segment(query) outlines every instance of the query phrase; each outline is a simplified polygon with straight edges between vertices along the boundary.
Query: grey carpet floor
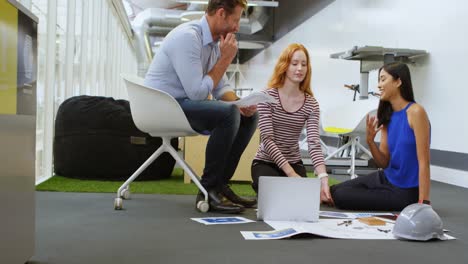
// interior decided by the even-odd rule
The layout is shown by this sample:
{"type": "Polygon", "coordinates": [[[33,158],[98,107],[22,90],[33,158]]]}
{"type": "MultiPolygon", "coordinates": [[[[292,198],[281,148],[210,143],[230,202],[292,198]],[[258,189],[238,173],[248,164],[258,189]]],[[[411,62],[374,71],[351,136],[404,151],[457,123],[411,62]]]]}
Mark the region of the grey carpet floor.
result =
{"type": "MultiPolygon", "coordinates": [[[[239,231],[272,230],[269,226],[261,222],[238,225],[225,225],[205,226],[190,220],[191,217],[220,216],[219,214],[201,214],[194,209],[195,196],[171,195],[133,195],[132,200],[124,201],[124,210],[116,212],[113,208],[114,194],[55,193],[51,192],[36,192],[36,252],[29,263],[34,264],[60,264],[163,263],[214,263],[218,264],[277,263],[340,263],[347,264],[360,263],[398,264],[411,263],[468,263],[468,190],[440,183],[433,182],[432,194],[433,206],[444,222],[444,226],[457,240],[447,241],[415,242],[392,240],[344,240],[320,238],[311,236],[281,240],[259,241],[245,241],[239,231]]],[[[255,221],[255,211],[249,210],[242,215],[255,221]]],[[[333,208],[322,207],[325,211],[333,208]]]]}

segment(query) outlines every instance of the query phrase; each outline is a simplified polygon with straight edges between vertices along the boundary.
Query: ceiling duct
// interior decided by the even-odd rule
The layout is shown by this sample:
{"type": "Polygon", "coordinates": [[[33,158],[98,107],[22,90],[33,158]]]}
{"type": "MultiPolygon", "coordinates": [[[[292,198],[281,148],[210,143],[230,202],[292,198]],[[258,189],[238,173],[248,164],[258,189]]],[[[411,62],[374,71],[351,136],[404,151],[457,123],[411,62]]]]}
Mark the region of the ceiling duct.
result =
{"type": "MultiPolygon", "coordinates": [[[[175,27],[190,20],[197,19],[203,15],[206,6],[198,4],[188,4],[186,10],[182,10],[155,8],[150,8],[143,11],[138,14],[132,23],[132,27],[135,33],[135,36],[139,66],[139,72],[142,76],[146,71],[152,59],[153,53],[153,45],[150,36],[155,36],[164,37],[175,27]]],[[[247,16],[242,18],[240,22],[239,39],[242,40],[242,34],[248,35],[252,35],[263,29],[268,20],[269,16],[265,7],[258,6],[247,9],[247,16]]],[[[239,48],[243,48],[242,44],[239,48]]]]}
{"type": "Polygon", "coordinates": [[[239,32],[240,34],[244,34],[251,35],[256,33],[263,29],[269,18],[269,16],[265,7],[252,7],[251,10],[250,14],[248,14],[247,18],[245,18],[241,19],[240,27],[239,32]]]}
{"type": "Polygon", "coordinates": [[[139,13],[132,22],[132,27],[135,34],[135,42],[138,64],[138,73],[140,76],[144,75],[152,58],[152,46],[149,35],[157,35],[164,36],[177,26],[184,22],[179,17],[181,13],[186,10],[175,10],[156,8],[149,8],[139,13]]]}

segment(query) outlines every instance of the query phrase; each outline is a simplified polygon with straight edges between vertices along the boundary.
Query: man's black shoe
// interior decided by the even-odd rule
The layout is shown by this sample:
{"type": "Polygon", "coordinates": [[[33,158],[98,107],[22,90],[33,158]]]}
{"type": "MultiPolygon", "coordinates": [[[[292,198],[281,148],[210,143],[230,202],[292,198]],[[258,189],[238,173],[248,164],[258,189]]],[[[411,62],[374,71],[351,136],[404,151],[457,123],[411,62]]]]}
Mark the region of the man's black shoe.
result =
{"type": "Polygon", "coordinates": [[[235,192],[231,189],[229,185],[226,185],[222,187],[221,192],[222,195],[232,202],[232,203],[241,205],[245,207],[246,208],[254,208],[256,205],[257,204],[257,200],[255,199],[249,199],[243,198],[234,193],[235,192]]]}
{"type": "MultiPolygon", "coordinates": [[[[244,207],[241,205],[237,204],[233,204],[232,202],[227,199],[225,199],[214,190],[208,190],[209,211],[216,212],[232,214],[236,214],[240,213],[244,211],[244,207]]],[[[196,199],[196,203],[197,205],[199,201],[204,201],[204,196],[202,192],[200,190],[199,192],[196,199]]]]}

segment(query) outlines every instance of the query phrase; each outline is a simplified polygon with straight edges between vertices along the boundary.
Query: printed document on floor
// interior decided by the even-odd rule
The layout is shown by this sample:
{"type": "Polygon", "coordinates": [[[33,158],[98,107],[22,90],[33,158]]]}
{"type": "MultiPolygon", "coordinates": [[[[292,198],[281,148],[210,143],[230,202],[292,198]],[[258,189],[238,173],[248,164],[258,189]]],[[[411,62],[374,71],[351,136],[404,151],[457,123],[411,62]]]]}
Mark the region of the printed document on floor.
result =
{"type": "Polygon", "coordinates": [[[242,217],[207,217],[203,218],[191,218],[191,220],[207,225],[211,225],[228,224],[239,224],[255,222],[255,221],[242,217]]]}
{"type": "Polygon", "coordinates": [[[297,234],[299,234],[299,232],[292,228],[289,228],[281,230],[263,231],[241,231],[241,233],[246,240],[261,240],[280,239],[285,238],[293,236],[297,234]]]}
{"type": "MultiPolygon", "coordinates": [[[[370,226],[355,219],[350,220],[336,219],[321,219],[317,222],[302,222],[280,221],[265,221],[265,223],[271,226],[274,230],[272,231],[241,231],[242,236],[247,240],[255,240],[280,239],[293,236],[299,234],[310,234],[328,238],[347,239],[364,239],[387,240],[396,240],[392,233],[394,224],[390,223],[379,226],[370,226]]],[[[455,239],[454,237],[446,234],[448,240],[455,239]]]]}
{"type": "Polygon", "coordinates": [[[249,106],[256,105],[259,103],[274,103],[276,102],[275,98],[265,93],[261,92],[253,92],[247,96],[240,99],[241,100],[227,102],[225,103],[234,104],[240,107],[245,107],[249,106]]]}

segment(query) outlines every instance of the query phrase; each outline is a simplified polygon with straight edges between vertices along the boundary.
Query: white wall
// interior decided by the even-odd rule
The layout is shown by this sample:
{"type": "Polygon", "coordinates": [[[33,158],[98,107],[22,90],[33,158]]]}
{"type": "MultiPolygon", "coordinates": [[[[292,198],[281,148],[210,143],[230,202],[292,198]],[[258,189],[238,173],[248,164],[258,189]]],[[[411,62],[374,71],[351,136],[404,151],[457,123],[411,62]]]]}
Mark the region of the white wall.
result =
{"type": "MultiPolygon", "coordinates": [[[[424,49],[431,54],[411,68],[416,100],[426,108],[432,124],[432,144],[430,148],[456,152],[468,153],[468,140],[463,136],[468,134],[467,109],[468,88],[464,77],[468,75],[466,64],[468,60],[468,35],[464,33],[468,27],[468,2],[461,0],[438,1],[434,0],[337,0],[276,42],[270,47],[249,61],[247,65],[245,86],[261,89],[265,87],[279,54],[289,43],[300,42],[310,50],[313,70],[312,85],[315,94],[324,110],[341,103],[352,100],[352,92],[344,89],[343,84],[359,84],[359,62],[333,59],[328,58],[330,54],[348,50],[355,46],[371,45],[398,48],[424,49]]],[[[371,72],[369,91],[375,91],[377,86],[376,72],[371,72]]]]}

